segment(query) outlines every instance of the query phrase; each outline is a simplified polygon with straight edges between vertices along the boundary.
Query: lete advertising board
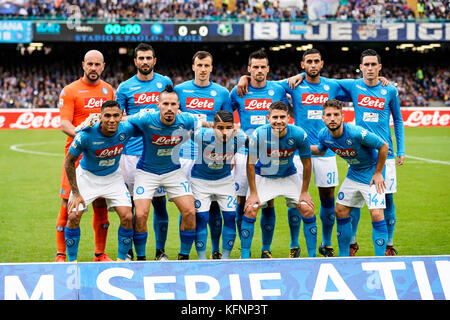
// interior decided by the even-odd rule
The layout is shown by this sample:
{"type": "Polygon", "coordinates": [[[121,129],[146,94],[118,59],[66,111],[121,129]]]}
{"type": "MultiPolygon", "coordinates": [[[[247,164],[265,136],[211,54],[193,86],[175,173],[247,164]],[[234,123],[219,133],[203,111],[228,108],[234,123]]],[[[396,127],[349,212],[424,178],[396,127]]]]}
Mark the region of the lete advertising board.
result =
{"type": "MultiPolygon", "coordinates": [[[[0,109],[0,129],[60,129],[60,120],[59,109],[0,109]]],[[[450,108],[422,108],[410,107],[401,109],[405,127],[446,127],[450,126],[450,108]]],[[[354,122],[354,114],[352,108],[344,108],[345,122],[354,122]]]]}

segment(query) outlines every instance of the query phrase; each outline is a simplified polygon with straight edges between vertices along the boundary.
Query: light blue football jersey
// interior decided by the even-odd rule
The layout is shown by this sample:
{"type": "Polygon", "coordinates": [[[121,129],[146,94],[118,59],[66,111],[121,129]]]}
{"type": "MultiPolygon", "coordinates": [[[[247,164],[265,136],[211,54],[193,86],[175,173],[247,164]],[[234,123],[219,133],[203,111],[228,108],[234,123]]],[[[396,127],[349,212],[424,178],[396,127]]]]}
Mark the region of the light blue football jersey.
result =
{"type": "MultiPolygon", "coordinates": [[[[230,93],[231,102],[231,106],[234,111],[237,110],[240,120],[241,128],[247,136],[250,136],[255,129],[268,123],[267,118],[269,107],[273,102],[282,101],[288,105],[289,103],[285,91],[277,81],[266,81],[266,85],[261,88],[254,88],[249,84],[247,93],[241,98],[237,93],[237,86],[234,87],[230,93]]],[[[242,153],[246,152],[245,148],[243,148],[238,152],[242,153]]]]}
{"type": "Polygon", "coordinates": [[[396,158],[395,157],[390,126],[390,115],[392,114],[397,147],[397,156],[405,155],[404,134],[404,129],[397,89],[392,85],[382,86],[381,81],[375,86],[367,86],[362,78],[357,80],[347,79],[337,81],[341,86],[351,97],[354,106],[355,118],[355,124],[364,128],[376,134],[389,144],[389,148],[388,159],[396,158]]]}
{"type": "Polygon", "coordinates": [[[338,138],[334,138],[326,127],[319,132],[319,143],[318,147],[319,151],[323,152],[330,149],[345,160],[349,165],[347,178],[365,184],[369,184],[375,171],[378,155],[378,151],[385,142],[380,137],[364,128],[343,122],[343,134],[338,138]]]}
{"type": "Polygon", "coordinates": [[[249,155],[253,155],[258,157],[258,161],[255,165],[255,173],[262,176],[273,178],[286,177],[298,173],[293,161],[294,156],[297,150],[301,159],[310,158],[311,154],[310,145],[307,138],[307,133],[301,128],[295,125],[288,124],[286,134],[280,138],[277,136],[273,135],[270,123],[256,129],[250,137],[249,146],[249,155]]]}
{"type": "Polygon", "coordinates": [[[86,128],[79,132],[75,137],[70,147],[69,152],[77,158],[83,153],[83,157],[80,161],[80,167],[96,175],[103,176],[113,173],[118,169],[119,165],[120,157],[124,149],[124,145],[129,141],[131,137],[140,135],[140,131],[130,124],[126,122],[121,122],[116,133],[111,137],[103,135],[100,130],[100,123],[95,124],[92,128],[86,128]]]}
{"type": "MultiPolygon", "coordinates": [[[[291,95],[294,117],[294,123],[302,128],[307,132],[310,145],[318,145],[318,134],[321,129],[326,127],[322,120],[323,110],[323,104],[330,99],[337,99],[343,101],[349,100],[346,93],[336,81],[338,80],[321,77],[319,83],[310,83],[305,79],[294,89],[290,89],[287,80],[279,81],[280,85],[291,95]]],[[[335,156],[333,152],[329,151],[323,156],[328,157],[335,156]]]]}
{"type": "MultiPolygon", "coordinates": [[[[158,111],[157,104],[160,92],[168,85],[172,85],[172,81],[166,76],[156,73],[154,73],[153,79],[148,81],[142,81],[138,79],[137,75],[135,75],[129,79],[123,82],[119,85],[116,93],[117,97],[116,99],[120,106],[125,111],[127,115],[132,115],[142,111],[154,112],[158,111]]],[[[124,154],[141,156],[143,150],[142,137],[132,138],[125,146],[124,154]]]]}
{"type": "MultiPolygon", "coordinates": [[[[203,87],[196,85],[193,79],[182,83],[174,87],[174,89],[178,94],[180,102],[180,110],[184,112],[189,112],[198,118],[198,120],[212,122],[214,118],[215,113],[220,110],[226,110],[232,112],[230,99],[228,90],[224,87],[216,83],[212,82],[207,86],[203,87]]],[[[197,154],[197,149],[192,139],[188,143],[184,144],[181,150],[181,157],[195,159],[197,154]]]]}
{"type": "Polygon", "coordinates": [[[234,156],[241,147],[245,145],[246,136],[241,129],[236,136],[225,143],[217,141],[214,133],[214,129],[210,128],[199,128],[192,133],[192,139],[195,140],[195,144],[197,148],[198,156],[191,170],[191,176],[195,178],[206,180],[219,180],[231,175],[231,162],[234,156]]]}
{"type": "Polygon", "coordinates": [[[190,114],[184,112],[177,115],[175,122],[171,125],[166,125],[160,121],[160,111],[155,113],[141,112],[128,118],[128,121],[142,132],[143,140],[143,153],[138,162],[136,168],[141,170],[159,175],[170,172],[180,168],[179,159],[180,146],[189,139],[189,131],[195,129],[198,123],[197,119],[190,114]]]}

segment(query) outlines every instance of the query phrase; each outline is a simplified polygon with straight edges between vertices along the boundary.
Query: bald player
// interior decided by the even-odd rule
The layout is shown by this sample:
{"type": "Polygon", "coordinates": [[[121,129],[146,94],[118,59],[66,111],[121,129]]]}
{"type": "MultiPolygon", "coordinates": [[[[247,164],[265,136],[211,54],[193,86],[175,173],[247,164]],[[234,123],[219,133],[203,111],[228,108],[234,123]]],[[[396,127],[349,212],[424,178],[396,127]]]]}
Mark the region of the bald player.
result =
{"type": "MultiPolygon", "coordinates": [[[[86,53],[82,62],[83,76],[79,79],[64,87],[60,94],[59,103],[61,122],[61,130],[67,137],[65,148],[65,156],[75,136],[75,127],[82,123],[88,117],[92,114],[100,114],[101,105],[106,101],[114,99],[113,87],[100,78],[105,66],[103,54],[97,50],[91,50],[86,53]]],[[[93,201],[93,223],[95,242],[95,254],[94,261],[113,261],[105,253],[106,241],[109,224],[107,207],[105,199],[101,198],[93,201]]],[[[66,246],[64,232],[68,217],[67,208],[71,188],[65,172],[63,163],[62,169],[60,194],[61,200],[61,204],[59,214],[57,219],[56,234],[57,253],[55,262],[64,262],[66,259],[66,246]]],[[[76,163],[78,167],[80,157],[76,163]]]]}

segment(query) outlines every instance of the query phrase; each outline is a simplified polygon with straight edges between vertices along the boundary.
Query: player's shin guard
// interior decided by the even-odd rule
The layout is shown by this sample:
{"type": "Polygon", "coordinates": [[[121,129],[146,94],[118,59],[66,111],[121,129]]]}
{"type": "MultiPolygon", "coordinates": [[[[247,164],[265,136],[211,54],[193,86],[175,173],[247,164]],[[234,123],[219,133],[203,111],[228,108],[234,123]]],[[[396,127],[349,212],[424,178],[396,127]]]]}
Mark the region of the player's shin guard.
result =
{"type": "Polygon", "coordinates": [[[333,245],[331,240],[333,228],[335,221],[335,216],[334,212],[335,208],[335,201],[334,197],[332,198],[320,198],[321,205],[320,210],[320,217],[322,224],[322,245],[330,247],[333,245]]]}
{"type": "Polygon", "coordinates": [[[80,238],[81,233],[79,227],[75,229],[71,229],[66,227],[64,232],[65,236],[65,242],[67,251],[67,255],[68,259],[69,262],[77,260],[78,249],[80,238]]]}
{"type": "Polygon", "coordinates": [[[179,254],[184,255],[189,255],[192,247],[192,245],[195,240],[196,235],[196,231],[194,230],[180,230],[179,232],[181,245],[179,254]]]}
{"type": "Polygon", "coordinates": [[[167,239],[168,227],[168,214],[166,206],[166,199],[164,198],[161,200],[152,200],[152,204],[154,209],[153,222],[153,227],[155,235],[155,248],[161,250],[165,250],[165,244],[167,239]]]}
{"type": "Polygon", "coordinates": [[[146,255],[146,245],[148,236],[148,232],[141,232],[143,233],[134,232],[133,239],[134,244],[135,248],[136,256],[139,257],[145,257],[146,255]]]}
{"type": "Polygon", "coordinates": [[[349,256],[350,254],[350,244],[352,229],[351,218],[349,217],[347,218],[336,218],[337,226],[337,234],[339,250],[339,256],[349,256]]]}
{"type": "Polygon", "coordinates": [[[246,259],[250,258],[251,252],[251,246],[254,233],[254,227],[256,219],[257,218],[251,218],[244,215],[243,216],[240,233],[241,243],[241,259],[246,259]]]}
{"type": "Polygon", "coordinates": [[[236,222],[237,232],[239,236],[240,239],[241,237],[241,229],[242,221],[244,214],[244,206],[243,206],[238,203],[236,207],[236,222]]]}
{"type": "Polygon", "coordinates": [[[118,251],[117,258],[121,260],[126,260],[128,251],[132,248],[134,231],[133,228],[127,229],[126,229],[121,226],[119,226],[118,231],[118,251]]]}
{"type": "Polygon", "coordinates": [[[356,237],[359,220],[360,220],[361,210],[360,208],[352,208],[351,213],[350,211],[351,223],[351,228],[352,226],[351,234],[351,239],[350,243],[356,243],[356,237]]]}
{"type": "Polygon", "coordinates": [[[95,254],[103,253],[105,252],[107,237],[108,230],[109,226],[108,213],[108,208],[97,208],[93,207],[93,227],[94,231],[95,249],[95,254]]]}
{"type": "Polygon", "coordinates": [[[385,194],[386,203],[386,207],[384,210],[384,216],[387,226],[388,239],[387,240],[387,245],[393,246],[393,236],[395,227],[396,219],[395,210],[394,199],[394,195],[395,194],[391,193],[389,194],[385,194]]]}
{"type": "Polygon", "coordinates": [[[271,246],[274,232],[275,224],[276,220],[275,209],[274,207],[266,207],[261,210],[262,214],[261,215],[260,224],[262,235],[262,246],[261,250],[262,252],[266,251],[270,251],[271,246]]]}
{"type": "Polygon", "coordinates": [[[210,213],[208,222],[211,236],[212,252],[220,252],[220,239],[222,232],[222,215],[220,211],[220,209],[217,202],[213,201],[211,204],[209,212],[210,213]]]}
{"type": "Polygon", "coordinates": [[[301,217],[300,213],[297,208],[288,208],[288,219],[290,231],[290,237],[291,239],[290,244],[290,248],[300,247],[299,246],[299,236],[301,224],[301,217]]]}
{"type": "Polygon", "coordinates": [[[61,254],[65,254],[66,252],[65,235],[65,227],[67,223],[68,218],[68,214],[66,206],[65,208],[61,203],[60,211],[57,218],[56,227],[56,243],[57,253],[61,254]]]}
{"type": "Polygon", "coordinates": [[[209,217],[209,212],[197,212],[196,215],[196,226],[195,245],[199,260],[200,259],[206,259],[206,248],[208,232],[207,229],[207,225],[209,217]]]}
{"type": "Polygon", "coordinates": [[[372,238],[375,250],[375,256],[383,256],[385,255],[388,232],[385,220],[380,220],[382,221],[372,222],[373,229],[372,230],[372,238]]]}
{"type": "Polygon", "coordinates": [[[315,257],[316,255],[317,243],[317,228],[316,217],[315,216],[308,218],[304,217],[302,218],[303,222],[303,230],[304,234],[309,257],[315,257]]]}
{"type": "Polygon", "coordinates": [[[223,253],[222,258],[225,259],[229,259],[231,251],[233,248],[236,236],[236,227],[235,222],[236,212],[234,211],[224,211],[223,214],[224,223],[223,224],[223,228],[222,243],[223,253]]]}

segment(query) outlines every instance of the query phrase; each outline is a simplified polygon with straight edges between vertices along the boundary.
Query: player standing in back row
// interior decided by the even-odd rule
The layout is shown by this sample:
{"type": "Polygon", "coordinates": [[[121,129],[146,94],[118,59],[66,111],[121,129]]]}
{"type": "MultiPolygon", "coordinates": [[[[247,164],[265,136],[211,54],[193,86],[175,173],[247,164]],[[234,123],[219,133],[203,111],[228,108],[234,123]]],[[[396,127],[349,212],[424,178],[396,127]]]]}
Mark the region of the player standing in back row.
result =
{"type": "MultiPolygon", "coordinates": [[[[155,72],[154,69],[157,59],[153,47],[145,43],[141,43],[135,48],[134,55],[134,63],[137,69],[137,74],[120,84],[117,90],[117,100],[121,108],[125,111],[127,115],[132,115],[141,112],[147,112],[154,113],[158,111],[157,104],[160,92],[168,85],[172,85],[172,81],[167,77],[155,72]]],[[[152,204],[154,208],[153,227],[155,234],[155,260],[167,260],[168,258],[165,252],[165,243],[167,238],[168,222],[168,215],[166,205],[165,193],[163,188],[157,190],[152,200],[152,204]]],[[[142,137],[136,137],[130,139],[126,145],[120,163],[120,167],[126,183],[131,194],[133,194],[136,165],[143,152],[143,146],[142,137]]],[[[133,256],[131,250],[129,259],[133,256]]],[[[138,260],[143,257],[137,257],[138,260]]]]}
{"type": "MultiPolygon", "coordinates": [[[[380,56],[373,49],[369,49],[362,52],[360,60],[360,68],[363,74],[363,78],[355,80],[347,79],[338,82],[346,92],[350,95],[353,102],[355,114],[355,124],[364,128],[376,134],[389,144],[389,150],[386,162],[386,207],[384,214],[388,231],[388,238],[385,254],[389,256],[398,254],[393,245],[393,236],[396,219],[393,193],[397,192],[396,164],[398,166],[403,165],[405,152],[404,139],[404,129],[397,89],[392,85],[382,86],[379,78],[379,74],[382,68],[380,56]],[[390,124],[390,117],[392,113],[397,149],[397,159],[396,159],[392,140],[390,124]]],[[[351,214],[353,220],[352,225],[352,239],[351,243],[350,254],[354,255],[358,248],[356,240],[356,235],[357,221],[359,221],[360,211],[357,207],[351,214]]]]}
{"type": "MultiPolygon", "coordinates": [[[[213,67],[213,57],[209,52],[203,51],[197,51],[192,58],[192,69],[194,73],[194,79],[186,81],[174,87],[180,99],[180,110],[184,112],[188,112],[194,115],[201,121],[213,122],[215,113],[220,110],[226,110],[232,112],[229,94],[228,90],[224,87],[209,80],[213,67]]],[[[210,229],[212,246],[212,259],[221,259],[220,246],[220,239],[222,231],[222,215],[217,201],[212,201],[209,211],[209,217],[208,221],[210,229]]],[[[182,169],[189,179],[193,164],[198,155],[195,141],[191,140],[182,145],[180,161],[182,169]]]]}
{"type": "MultiPolygon", "coordinates": [[[[269,60],[267,55],[264,50],[259,50],[250,54],[247,69],[250,74],[250,80],[248,90],[242,97],[238,94],[236,85],[232,90],[230,94],[232,108],[238,112],[240,120],[241,128],[247,136],[250,136],[255,129],[263,125],[267,124],[267,117],[270,105],[274,102],[281,101],[288,105],[289,103],[284,89],[276,82],[267,80],[267,76],[269,72],[269,60]]],[[[248,183],[246,171],[246,162],[248,150],[243,148],[235,155],[236,163],[234,170],[234,175],[236,186],[237,201],[236,218],[238,232],[242,243],[242,238],[240,233],[248,187],[248,183]]],[[[261,257],[266,258],[271,258],[270,245],[272,241],[276,219],[273,199],[268,202],[268,206],[262,209],[261,222],[263,252],[261,257]]]]}
{"type": "MultiPolygon", "coordinates": [[[[68,136],[65,148],[66,155],[76,134],[75,127],[79,125],[92,114],[100,114],[101,105],[106,101],[114,98],[113,88],[107,83],[100,79],[100,77],[105,67],[105,63],[102,53],[96,50],[91,50],[86,53],[82,62],[83,76],[79,79],[64,87],[60,94],[59,100],[59,104],[61,119],[61,130],[68,136]]],[[[107,207],[104,199],[96,199],[93,203],[93,224],[95,240],[95,256],[94,261],[112,261],[105,253],[106,241],[109,224],[107,207]]],[[[64,262],[66,257],[66,248],[64,230],[67,223],[68,215],[67,206],[70,193],[70,185],[63,165],[62,169],[60,194],[61,200],[61,205],[59,214],[57,219],[56,234],[57,254],[55,262],[64,262]]]]}

